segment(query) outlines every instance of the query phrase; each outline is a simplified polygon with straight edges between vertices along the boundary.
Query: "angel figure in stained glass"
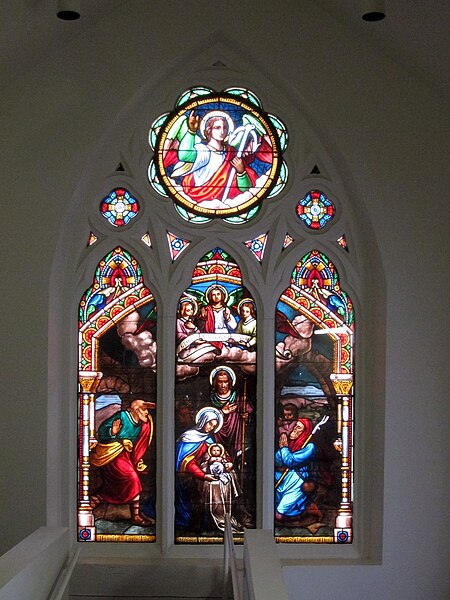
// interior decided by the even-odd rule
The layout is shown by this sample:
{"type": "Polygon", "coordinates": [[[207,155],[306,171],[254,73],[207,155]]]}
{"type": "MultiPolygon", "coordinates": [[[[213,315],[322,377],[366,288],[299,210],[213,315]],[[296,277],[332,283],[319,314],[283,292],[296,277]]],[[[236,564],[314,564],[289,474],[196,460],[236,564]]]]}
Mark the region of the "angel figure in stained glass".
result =
{"type": "Polygon", "coordinates": [[[178,162],[174,167],[171,177],[176,180],[180,177],[183,190],[192,201],[205,207],[213,209],[224,209],[242,204],[242,194],[254,187],[258,177],[257,173],[250,165],[250,158],[254,156],[261,144],[255,125],[255,120],[244,114],[243,120],[244,124],[236,127],[230,115],[223,111],[213,110],[207,113],[201,118],[192,110],[187,117],[183,116],[185,123],[177,151],[178,162]]]}
{"type": "Polygon", "coordinates": [[[178,361],[189,363],[199,361],[203,362],[213,360],[215,355],[220,353],[220,349],[211,343],[204,340],[199,332],[199,328],[193,323],[198,311],[198,305],[194,298],[188,297],[184,297],[180,300],[177,313],[176,330],[177,349],[176,350],[178,361]]]}
{"type": "Polygon", "coordinates": [[[240,341],[247,349],[255,351],[256,347],[256,321],[254,301],[248,298],[245,298],[239,303],[238,308],[240,319],[236,329],[236,333],[245,336],[245,341],[240,341]]]}

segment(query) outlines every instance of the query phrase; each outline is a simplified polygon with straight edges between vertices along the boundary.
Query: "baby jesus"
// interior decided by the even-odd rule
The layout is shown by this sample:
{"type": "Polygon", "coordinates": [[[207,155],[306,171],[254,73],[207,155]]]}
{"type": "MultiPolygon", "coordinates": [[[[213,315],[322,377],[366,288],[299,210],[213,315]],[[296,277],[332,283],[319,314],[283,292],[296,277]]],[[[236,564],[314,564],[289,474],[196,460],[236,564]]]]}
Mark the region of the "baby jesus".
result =
{"type": "Polygon", "coordinates": [[[214,476],[218,480],[219,480],[224,484],[228,484],[231,480],[230,472],[233,468],[233,464],[226,453],[223,444],[215,443],[208,446],[208,455],[203,462],[201,466],[202,470],[214,476]]]}
{"type": "Polygon", "coordinates": [[[252,518],[245,507],[242,500],[242,494],[232,462],[223,445],[219,443],[214,443],[209,446],[202,460],[200,467],[202,471],[214,477],[214,481],[203,481],[203,496],[207,507],[218,529],[224,532],[225,524],[225,515],[229,514],[233,534],[243,534],[243,525],[250,528],[255,527],[252,518]]]}

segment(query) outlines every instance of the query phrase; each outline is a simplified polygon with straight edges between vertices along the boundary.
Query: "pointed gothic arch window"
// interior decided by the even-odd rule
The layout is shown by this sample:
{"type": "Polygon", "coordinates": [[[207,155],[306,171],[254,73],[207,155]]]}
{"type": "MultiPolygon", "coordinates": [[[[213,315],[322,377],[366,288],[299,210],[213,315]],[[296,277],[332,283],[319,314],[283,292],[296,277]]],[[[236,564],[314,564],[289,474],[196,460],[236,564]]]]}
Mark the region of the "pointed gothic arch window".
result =
{"type": "Polygon", "coordinates": [[[256,522],[256,333],[257,325],[255,301],[243,284],[241,270],[233,258],[221,248],[216,247],[202,257],[194,269],[190,286],[183,292],[178,305],[176,331],[175,424],[176,430],[175,537],[176,543],[208,543],[221,541],[225,525],[225,514],[230,512],[233,534],[242,541],[244,527],[254,527],[256,522]]]}
{"type": "Polygon", "coordinates": [[[347,293],[341,287],[338,273],[332,262],[321,252],[313,249],[299,261],[292,273],[290,284],[281,295],[276,307],[276,367],[275,388],[276,414],[275,492],[275,534],[278,541],[291,541],[293,537],[305,542],[311,537],[326,542],[350,542],[352,538],[353,389],[354,319],[353,305],[347,293]]]}
{"type": "MultiPolygon", "coordinates": [[[[351,259],[341,204],[329,192],[317,191],[321,175],[315,172],[313,189],[287,190],[288,168],[283,156],[289,138],[281,119],[263,111],[259,98],[247,88],[230,87],[219,93],[208,87],[194,87],[180,95],[173,110],[153,119],[148,140],[154,154],[138,189],[148,189],[138,199],[124,188],[124,171],[116,171],[114,191],[100,203],[96,235],[88,228],[85,237],[94,236],[93,244],[114,247],[99,263],[92,283],[79,304],[79,469],[78,540],[157,542],[155,520],[171,535],[170,544],[203,544],[222,541],[224,511],[232,513],[235,540],[241,539],[243,526],[273,526],[277,542],[350,543],[353,538],[352,522],[354,333],[353,306],[330,257],[344,247],[340,264],[351,259]],[[149,285],[161,300],[158,339],[164,339],[164,361],[174,361],[174,373],[160,378],[162,392],[156,390],[157,315],[155,298],[143,279],[141,266],[123,246],[122,239],[141,244],[140,262],[153,274],[149,285]],[[280,274],[301,255],[276,305],[276,319],[266,313],[266,304],[273,307],[280,274]],[[274,443],[266,438],[256,449],[257,430],[275,417],[274,443]],[[173,440],[167,441],[154,425],[161,413],[174,426],[173,440]],[[173,471],[156,478],[159,456],[171,456],[173,471]],[[207,147],[213,136],[207,127],[220,123],[220,148],[207,147]],[[174,496],[157,510],[158,500],[171,479],[174,496]],[[297,468],[287,454],[292,440],[291,454],[303,451],[304,461],[297,468]],[[121,456],[128,465],[119,477],[114,461],[121,456]],[[272,503],[270,522],[256,508],[272,503]],[[136,483],[130,494],[119,494],[127,479],[136,483]],[[306,434],[291,435],[301,418],[306,434]],[[270,336],[275,334],[275,349],[268,350],[270,336]],[[125,419],[130,419],[130,433],[125,431],[125,419]],[[262,469],[258,461],[270,454],[262,469]],[[291,414],[287,419],[284,410],[290,404],[291,414]],[[255,485],[263,472],[264,485],[255,485]]],[[[126,165],[142,165],[142,157],[127,157],[126,165]]]]}
{"type": "Polygon", "coordinates": [[[145,286],[139,264],[125,249],[117,247],[98,264],[92,286],[84,293],[79,306],[79,411],[80,419],[78,513],[78,535],[80,541],[155,541],[156,463],[154,428],[156,417],[156,338],[157,320],[156,303],[150,290],[145,286]],[[135,531],[145,527],[145,533],[135,531]],[[148,477],[139,477],[148,471],[148,477]]]}

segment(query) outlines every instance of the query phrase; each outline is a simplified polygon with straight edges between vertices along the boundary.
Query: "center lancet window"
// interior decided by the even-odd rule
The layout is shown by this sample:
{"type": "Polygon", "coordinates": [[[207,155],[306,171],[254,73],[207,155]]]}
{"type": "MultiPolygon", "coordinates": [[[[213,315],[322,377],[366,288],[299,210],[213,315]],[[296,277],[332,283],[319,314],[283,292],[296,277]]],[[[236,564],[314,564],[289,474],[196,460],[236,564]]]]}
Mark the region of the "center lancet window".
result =
{"type": "Polygon", "coordinates": [[[341,267],[352,260],[351,232],[342,216],[344,207],[314,162],[308,167],[313,179],[287,187],[289,172],[284,156],[288,146],[288,131],[281,118],[265,111],[257,94],[245,87],[212,88],[198,85],[181,93],[167,113],[154,112],[148,124],[147,154],[120,164],[114,175],[114,183],[95,199],[97,213],[86,231],[86,254],[101,247],[79,302],[78,337],[78,541],[83,542],[159,542],[159,531],[170,531],[170,543],[178,546],[218,544],[223,542],[225,516],[229,514],[235,542],[242,543],[245,528],[273,527],[277,543],[350,544],[353,540],[353,445],[355,313],[341,267]],[[161,507],[165,484],[174,492],[169,504],[161,507]],[[163,377],[157,372],[167,357],[174,361],[163,377]],[[172,470],[158,477],[162,464],[172,464],[172,470]],[[170,443],[162,434],[169,427],[174,430],[170,443]]]}
{"type": "Polygon", "coordinates": [[[221,540],[225,525],[225,515],[230,513],[233,535],[242,538],[245,527],[254,527],[256,520],[256,338],[257,323],[255,302],[248,291],[243,285],[241,271],[231,256],[220,248],[215,248],[200,259],[193,272],[191,284],[184,292],[179,302],[176,326],[176,379],[175,390],[176,458],[175,539],[177,543],[209,543],[221,540]]]}

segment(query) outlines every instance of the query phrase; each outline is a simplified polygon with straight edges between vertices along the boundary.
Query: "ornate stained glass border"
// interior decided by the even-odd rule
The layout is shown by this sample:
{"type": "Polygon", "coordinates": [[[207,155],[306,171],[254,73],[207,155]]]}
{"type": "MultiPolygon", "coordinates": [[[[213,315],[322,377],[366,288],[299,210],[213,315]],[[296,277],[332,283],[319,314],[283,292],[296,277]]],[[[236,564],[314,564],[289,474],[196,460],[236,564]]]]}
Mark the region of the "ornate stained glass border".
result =
{"type": "MultiPolygon", "coordinates": [[[[192,88],[180,96],[172,112],[163,114],[154,121],[150,131],[149,142],[156,153],[149,166],[149,179],[152,186],[158,193],[172,198],[178,206],[189,214],[210,218],[219,217],[224,219],[246,214],[239,222],[245,222],[254,216],[252,210],[265,199],[273,197],[283,189],[287,179],[287,169],[281,155],[287,146],[288,137],[286,128],[280,119],[263,111],[258,98],[251,92],[242,88],[230,88],[220,93],[202,87],[192,88]]],[[[191,217],[190,222],[197,221],[191,217]]]]}

